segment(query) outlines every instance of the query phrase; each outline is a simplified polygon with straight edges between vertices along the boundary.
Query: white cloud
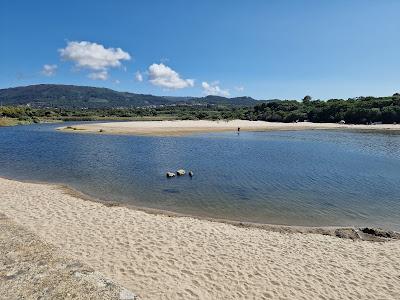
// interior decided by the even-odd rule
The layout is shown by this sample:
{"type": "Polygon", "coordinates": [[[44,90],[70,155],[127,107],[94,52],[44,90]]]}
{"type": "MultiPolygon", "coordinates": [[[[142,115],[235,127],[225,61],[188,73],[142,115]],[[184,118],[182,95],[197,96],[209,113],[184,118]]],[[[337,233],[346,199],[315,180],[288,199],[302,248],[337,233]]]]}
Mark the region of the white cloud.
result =
{"type": "Polygon", "coordinates": [[[153,64],[148,68],[149,76],[149,81],[154,85],[169,89],[180,89],[194,86],[194,79],[185,79],[181,78],[179,74],[175,71],[162,63],[158,64],[153,64]]]}
{"type": "Polygon", "coordinates": [[[135,74],[135,77],[136,81],[141,82],[143,81],[143,76],[141,72],[139,71],[138,70],[135,74]]]}
{"type": "Polygon", "coordinates": [[[49,64],[45,64],[42,69],[42,72],[41,73],[46,76],[51,76],[55,75],[56,71],[58,67],[58,66],[54,64],[50,65],[49,64]]]}
{"type": "Polygon", "coordinates": [[[206,82],[202,82],[203,93],[209,95],[215,95],[224,96],[226,97],[230,95],[229,90],[224,90],[220,88],[219,83],[220,82],[216,81],[211,83],[206,82]]]}
{"type": "Polygon", "coordinates": [[[108,79],[108,72],[106,71],[101,71],[97,72],[93,72],[88,75],[89,78],[95,80],[102,80],[104,81],[108,79]]]}
{"type": "Polygon", "coordinates": [[[62,59],[74,62],[77,67],[97,71],[90,74],[88,78],[106,80],[108,77],[108,68],[121,67],[121,61],[126,60],[130,60],[131,56],[120,48],[106,48],[100,44],[84,41],[79,42],[77,41],[68,42],[66,47],[62,49],[59,49],[60,55],[62,59]]]}
{"type": "Polygon", "coordinates": [[[242,86],[237,86],[236,85],[235,90],[239,92],[243,92],[244,91],[244,87],[242,86]]]}

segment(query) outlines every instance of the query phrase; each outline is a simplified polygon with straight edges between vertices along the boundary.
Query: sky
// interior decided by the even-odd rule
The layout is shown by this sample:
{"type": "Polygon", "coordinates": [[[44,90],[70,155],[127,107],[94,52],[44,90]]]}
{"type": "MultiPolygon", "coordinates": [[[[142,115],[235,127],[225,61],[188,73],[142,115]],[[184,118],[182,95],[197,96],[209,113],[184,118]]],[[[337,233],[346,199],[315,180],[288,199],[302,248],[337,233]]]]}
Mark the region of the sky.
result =
{"type": "Polygon", "coordinates": [[[344,0],[326,1],[303,0],[260,0],[144,1],[123,0],[107,1],[1,0],[0,8],[0,88],[46,83],[84,85],[110,88],[115,90],[158,95],[183,96],[219,95],[233,97],[246,95],[259,99],[300,99],[309,94],[315,99],[346,98],[360,96],[377,96],[390,95],[400,91],[400,0],[344,0]]]}

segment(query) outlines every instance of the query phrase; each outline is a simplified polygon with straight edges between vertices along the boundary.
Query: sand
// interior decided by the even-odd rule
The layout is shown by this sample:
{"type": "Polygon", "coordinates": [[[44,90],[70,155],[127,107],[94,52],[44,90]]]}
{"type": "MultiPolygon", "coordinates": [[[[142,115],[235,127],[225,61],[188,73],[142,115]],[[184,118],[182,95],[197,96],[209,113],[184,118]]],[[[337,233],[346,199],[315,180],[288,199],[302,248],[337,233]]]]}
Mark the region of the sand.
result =
{"type": "Polygon", "coordinates": [[[60,249],[67,255],[83,261],[97,271],[114,280],[143,299],[400,299],[400,241],[382,242],[355,241],[317,234],[283,233],[254,228],[243,228],[231,225],[186,217],[170,217],[159,214],[153,214],[118,206],[109,206],[79,198],[54,185],[17,182],[0,178],[0,212],[60,249]]]}
{"type": "Polygon", "coordinates": [[[104,276],[92,268],[77,260],[65,256],[58,248],[43,241],[34,234],[0,214],[0,298],[9,300],[32,299],[69,299],[84,300],[91,299],[102,300],[120,299],[131,300],[139,299],[134,294],[104,276]]]}
{"type": "Polygon", "coordinates": [[[91,133],[114,134],[151,135],[180,135],[209,132],[237,131],[238,127],[243,131],[258,131],[281,130],[325,130],[329,129],[356,130],[385,130],[400,131],[400,125],[389,124],[369,125],[359,125],[328,123],[313,123],[309,122],[289,123],[239,120],[224,121],[187,120],[178,120],[174,121],[146,121],[124,122],[96,123],[82,124],[71,126],[66,126],[58,128],[65,131],[78,132],[82,133],[87,132],[91,133]]]}

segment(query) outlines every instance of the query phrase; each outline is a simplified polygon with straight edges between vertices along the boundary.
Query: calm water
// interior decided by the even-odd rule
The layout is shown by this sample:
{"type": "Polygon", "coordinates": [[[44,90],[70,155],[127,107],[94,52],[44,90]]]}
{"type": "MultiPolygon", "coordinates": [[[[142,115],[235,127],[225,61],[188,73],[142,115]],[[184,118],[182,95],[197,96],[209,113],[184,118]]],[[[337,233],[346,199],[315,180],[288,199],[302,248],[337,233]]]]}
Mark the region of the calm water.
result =
{"type": "Polygon", "coordinates": [[[268,132],[253,132],[204,134],[187,137],[151,137],[117,136],[62,133],[54,130],[58,125],[33,125],[5,128],[0,128],[0,175],[16,179],[41,181],[67,184],[89,195],[106,200],[120,201],[144,207],[149,207],[202,216],[267,223],[301,225],[371,225],[400,230],[400,134],[327,131],[268,132]],[[185,177],[169,179],[165,178],[165,171],[179,169],[194,170],[194,178],[185,177]]]}

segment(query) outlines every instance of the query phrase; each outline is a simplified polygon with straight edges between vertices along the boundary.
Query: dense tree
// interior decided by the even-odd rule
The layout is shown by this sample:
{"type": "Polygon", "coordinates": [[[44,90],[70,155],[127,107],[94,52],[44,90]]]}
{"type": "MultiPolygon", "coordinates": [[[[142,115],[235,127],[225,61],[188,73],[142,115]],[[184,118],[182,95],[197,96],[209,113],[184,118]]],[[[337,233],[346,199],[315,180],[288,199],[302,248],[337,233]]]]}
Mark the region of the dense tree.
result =
{"type": "Polygon", "coordinates": [[[331,99],[327,101],[311,101],[311,97],[304,97],[303,102],[291,101],[278,101],[265,103],[255,106],[253,110],[246,113],[245,118],[251,120],[279,121],[290,122],[308,120],[312,122],[338,122],[342,120],[348,123],[362,124],[378,122],[389,123],[400,122],[400,96],[395,94],[391,97],[360,97],[356,99],[350,99],[346,100],[340,99],[331,99]]]}
{"type": "Polygon", "coordinates": [[[305,104],[309,104],[311,102],[312,98],[311,96],[307,95],[303,98],[303,103],[305,104]]]}

